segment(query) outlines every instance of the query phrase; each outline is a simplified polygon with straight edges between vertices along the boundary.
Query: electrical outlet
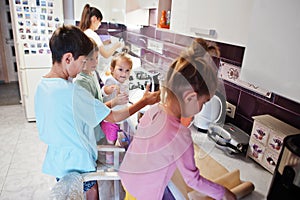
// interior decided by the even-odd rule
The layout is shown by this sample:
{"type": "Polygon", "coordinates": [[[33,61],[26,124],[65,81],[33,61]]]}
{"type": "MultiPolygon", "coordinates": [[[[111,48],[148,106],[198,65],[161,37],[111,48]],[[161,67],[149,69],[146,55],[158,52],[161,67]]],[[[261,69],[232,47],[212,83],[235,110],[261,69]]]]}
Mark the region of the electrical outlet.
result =
{"type": "Polygon", "coordinates": [[[226,101],[226,115],[231,118],[234,118],[236,109],[236,106],[226,101]]]}

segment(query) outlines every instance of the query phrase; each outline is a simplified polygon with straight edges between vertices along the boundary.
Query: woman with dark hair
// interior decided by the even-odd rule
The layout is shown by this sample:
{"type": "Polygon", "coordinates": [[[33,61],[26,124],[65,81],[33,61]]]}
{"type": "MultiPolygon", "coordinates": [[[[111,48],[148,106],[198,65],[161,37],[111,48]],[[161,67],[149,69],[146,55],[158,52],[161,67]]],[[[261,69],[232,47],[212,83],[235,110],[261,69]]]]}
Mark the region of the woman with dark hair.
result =
{"type": "Polygon", "coordinates": [[[119,42],[116,43],[109,49],[104,48],[103,42],[101,40],[99,36],[95,31],[100,27],[103,16],[100,10],[94,7],[92,7],[88,4],[86,4],[82,12],[81,19],[80,24],[79,22],[79,27],[86,35],[94,40],[98,46],[100,55],[104,57],[105,58],[107,58],[113,55],[116,50],[122,46],[123,45],[119,42]]]}

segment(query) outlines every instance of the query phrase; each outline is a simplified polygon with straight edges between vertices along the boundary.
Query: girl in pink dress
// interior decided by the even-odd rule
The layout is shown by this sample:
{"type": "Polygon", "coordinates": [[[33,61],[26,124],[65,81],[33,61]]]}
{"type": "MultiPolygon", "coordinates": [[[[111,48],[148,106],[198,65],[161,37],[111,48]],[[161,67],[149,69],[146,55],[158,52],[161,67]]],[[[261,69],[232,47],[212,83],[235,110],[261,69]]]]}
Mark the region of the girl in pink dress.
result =
{"type": "Polygon", "coordinates": [[[236,199],[235,195],[227,189],[201,176],[198,168],[196,167],[194,159],[194,148],[190,129],[182,125],[180,122],[181,117],[191,117],[200,111],[202,107],[214,94],[218,85],[217,72],[212,60],[210,56],[204,48],[195,41],[190,48],[177,59],[170,67],[162,87],[162,101],[154,105],[147,111],[141,119],[136,133],[126,153],[120,168],[119,173],[123,185],[127,193],[127,199],[135,198],[139,200],[161,200],[165,190],[176,168],[179,170],[187,185],[194,189],[215,199],[221,199],[232,200],[236,199]]]}

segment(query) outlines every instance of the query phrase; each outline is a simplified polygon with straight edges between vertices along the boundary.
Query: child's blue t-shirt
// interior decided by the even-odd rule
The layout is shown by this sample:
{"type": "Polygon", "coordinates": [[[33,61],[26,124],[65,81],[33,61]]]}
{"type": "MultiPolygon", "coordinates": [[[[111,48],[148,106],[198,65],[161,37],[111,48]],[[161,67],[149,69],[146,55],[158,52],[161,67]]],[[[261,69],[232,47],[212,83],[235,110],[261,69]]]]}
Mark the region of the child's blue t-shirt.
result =
{"type": "Polygon", "coordinates": [[[94,132],[94,128],[110,113],[110,109],[104,104],[95,98],[87,91],[82,87],[60,78],[43,78],[36,89],[35,100],[35,109],[37,126],[40,139],[48,145],[48,147],[43,166],[43,172],[54,176],[60,178],[74,170],[80,173],[84,172],[95,171],[97,156],[97,146],[94,132]]]}

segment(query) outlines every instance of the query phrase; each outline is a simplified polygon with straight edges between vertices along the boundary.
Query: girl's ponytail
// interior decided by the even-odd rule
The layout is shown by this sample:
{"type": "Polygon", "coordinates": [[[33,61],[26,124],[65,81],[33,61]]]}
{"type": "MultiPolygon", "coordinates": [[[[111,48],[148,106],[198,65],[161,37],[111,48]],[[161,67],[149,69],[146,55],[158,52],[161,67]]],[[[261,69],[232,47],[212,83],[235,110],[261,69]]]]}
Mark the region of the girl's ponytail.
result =
{"type": "Polygon", "coordinates": [[[84,31],[89,28],[91,23],[90,22],[90,5],[88,4],[87,3],[84,7],[83,11],[82,12],[81,19],[79,24],[79,28],[83,31],[84,31]]]}

